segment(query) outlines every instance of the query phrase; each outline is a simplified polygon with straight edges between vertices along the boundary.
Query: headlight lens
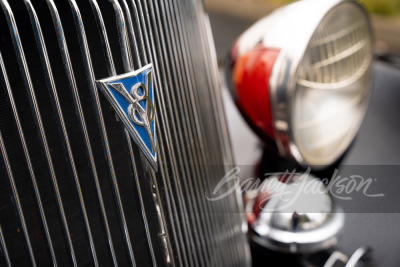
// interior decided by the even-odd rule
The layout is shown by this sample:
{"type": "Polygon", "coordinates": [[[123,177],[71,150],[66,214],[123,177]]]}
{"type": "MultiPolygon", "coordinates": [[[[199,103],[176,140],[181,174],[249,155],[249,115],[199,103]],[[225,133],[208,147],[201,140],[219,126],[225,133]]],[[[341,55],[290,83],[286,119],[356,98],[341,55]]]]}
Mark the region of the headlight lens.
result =
{"type": "Polygon", "coordinates": [[[350,145],[360,126],[368,105],[371,88],[372,32],[368,15],[363,7],[354,0],[303,0],[282,8],[256,23],[240,37],[230,51],[226,72],[229,87],[236,102],[247,120],[256,132],[265,139],[274,139],[280,154],[293,159],[305,166],[324,167],[336,161],[350,145]]]}
{"type": "Polygon", "coordinates": [[[322,165],[335,160],[346,150],[356,134],[363,119],[368,102],[370,92],[371,64],[372,57],[371,34],[367,18],[363,10],[350,3],[344,3],[332,9],[321,22],[311,39],[299,68],[295,91],[294,106],[292,110],[294,142],[305,161],[311,165],[322,165]]]}

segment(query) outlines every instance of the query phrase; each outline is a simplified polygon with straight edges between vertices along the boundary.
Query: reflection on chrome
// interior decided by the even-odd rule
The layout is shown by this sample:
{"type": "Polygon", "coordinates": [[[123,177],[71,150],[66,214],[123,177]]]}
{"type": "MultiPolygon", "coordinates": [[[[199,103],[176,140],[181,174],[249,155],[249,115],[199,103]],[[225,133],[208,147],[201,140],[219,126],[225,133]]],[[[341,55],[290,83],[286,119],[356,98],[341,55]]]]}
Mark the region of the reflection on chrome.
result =
{"type": "Polygon", "coordinates": [[[366,112],[371,92],[372,32],[369,18],[363,7],[355,1],[338,0],[328,1],[311,0],[297,2],[277,10],[248,29],[234,44],[228,56],[226,71],[227,83],[237,104],[257,133],[264,139],[275,140],[276,149],[281,155],[292,159],[304,166],[309,165],[321,169],[335,162],[347,149],[357,133],[366,112]]]}

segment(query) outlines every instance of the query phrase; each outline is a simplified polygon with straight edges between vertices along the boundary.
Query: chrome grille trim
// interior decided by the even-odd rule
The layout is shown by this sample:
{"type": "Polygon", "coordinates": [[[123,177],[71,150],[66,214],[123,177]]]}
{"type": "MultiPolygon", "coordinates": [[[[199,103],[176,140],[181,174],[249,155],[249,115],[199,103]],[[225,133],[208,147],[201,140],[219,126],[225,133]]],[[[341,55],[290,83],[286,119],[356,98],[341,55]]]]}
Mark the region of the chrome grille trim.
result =
{"type": "Polygon", "coordinates": [[[38,128],[39,134],[45,154],[53,185],[54,190],[56,197],[58,208],[62,222],[65,237],[73,265],[77,267],[75,252],[72,243],[70,233],[65,214],[61,198],[55,173],[43,125],[32,83],[29,72],[24,52],[22,46],[14,16],[8,3],[6,0],[2,0],[1,3],[2,8],[7,20],[8,26],[11,34],[15,52],[17,56],[17,60],[19,65],[26,89],[27,89],[30,99],[30,103],[35,119],[36,124],[38,128]]]}
{"type": "MultiPolygon", "coordinates": [[[[39,146],[28,147],[37,139],[29,136],[21,112],[22,126],[19,120],[20,90],[13,80],[7,85],[6,68],[14,56],[7,55],[4,64],[0,55],[4,89],[13,115],[22,150],[10,152],[14,157],[23,153],[29,173],[28,181],[33,184],[33,194],[37,207],[49,261],[56,267],[57,262],[65,264],[61,259],[67,258],[61,250],[65,244],[71,264],[76,266],[83,261],[93,265],[102,264],[142,266],[142,260],[153,266],[246,266],[249,262],[247,242],[241,228],[240,203],[235,195],[215,204],[205,199],[233,163],[223,113],[222,101],[218,89],[216,62],[210,44],[209,26],[201,4],[197,1],[117,0],[104,1],[90,0],[83,1],[69,0],[65,3],[60,0],[17,0],[26,4],[27,18],[34,30],[20,27],[25,21],[19,10],[14,10],[18,21],[7,17],[15,52],[38,133],[39,146]],[[122,124],[111,120],[112,113],[95,85],[95,80],[137,69],[149,63],[153,63],[157,115],[156,128],[158,139],[158,172],[154,171],[143,154],[131,140],[122,124]],[[42,163],[29,156],[37,154],[38,147],[43,154],[44,164],[56,201],[54,208],[59,214],[61,230],[53,231],[54,217],[41,198],[47,191],[41,187],[47,176],[37,170],[42,163]],[[35,53],[41,58],[43,73],[27,70],[33,56],[23,54],[31,44],[21,42],[19,33],[23,39],[36,41],[35,53]],[[43,110],[47,110],[42,98],[46,93],[54,107],[51,117],[58,123],[60,130],[53,141],[43,110]],[[73,208],[81,211],[81,217],[71,219],[71,199],[63,186],[68,178],[79,195],[73,208]],[[66,152],[65,163],[51,149],[56,142],[65,146],[57,151],[66,152]],[[40,27],[39,22],[48,21],[43,16],[49,12],[53,28],[40,27]],[[70,175],[61,175],[58,169],[63,162],[70,170],[70,175]],[[36,79],[43,74],[45,91],[41,92],[36,79]],[[136,239],[136,223],[140,223],[143,239],[136,239]],[[71,100],[64,105],[62,97],[66,89],[71,100]],[[77,144],[81,144],[86,162],[76,150],[77,144]],[[65,110],[68,104],[75,110],[75,118],[65,110]],[[59,84],[57,73],[64,75],[65,85],[59,84]],[[46,11],[39,3],[48,4],[46,11]],[[99,216],[92,215],[94,206],[99,216]],[[53,61],[63,63],[59,66],[53,65],[53,61]],[[17,105],[13,99],[13,92],[17,97],[17,105]],[[120,137],[121,142],[115,142],[115,136],[120,137]],[[62,243],[58,231],[64,234],[62,243]],[[51,59],[55,53],[60,59],[51,59]],[[76,127],[78,134],[71,134],[76,127]],[[104,54],[99,61],[100,50],[104,54]],[[35,39],[25,36],[32,34],[35,39]],[[17,32],[17,22],[21,32],[17,32]],[[78,240],[76,234],[83,235],[78,240]],[[100,240],[98,233],[105,238],[100,240]],[[100,149],[105,155],[99,155],[100,149]],[[110,262],[101,262],[107,258],[110,262]]],[[[38,263],[44,261],[37,252],[38,240],[32,240],[33,253],[38,263]]],[[[6,0],[0,0],[6,15],[14,17],[6,0]]],[[[15,132],[7,128],[5,139],[11,143],[15,142],[10,134],[15,132]]],[[[32,225],[27,224],[27,236],[33,237],[32,225]]],[[[24,179],[16,180],[18,188],[24,179]]],[[[9,2],[13,8],[22,6],[9,2]]],[[[5,241],[11,239],[6,232],[5,241]]],[[[25,199],[21,206],[28,205],[25,199]]],[[[11,254],[11,261],[16,260],[11,254]]]]}
{"type": "Polygon", "coordinates": [[[93,240],[85,205],[79,180],[77,171],[75,165],[75,163],[70,144],[59,100],[47,52],[46,44],[45,45],[41,28],[38,18],[30,0],[24,0],[26,6],[31,20],[32,27],[34,28],[34,32],[37,45],[45,75],[46,83],[51,94],[52,102],[54,111],[58,116],[58,126],[63,138],[63,145],[66,149],[66,152],[70,167],[71,174],[74,180],[76,192],[78,196],[80,206],[80,210],[83,218],[86,233],[89,240],[90,248],[94,265],[98,267],[97,255],[93,240]]]}
{"type": "MultiPolygon", "coordinates": [[[[191,41],[195,46],[201,44],[200,40],[195,40],[192,33],[194,29],[193,25],[184,24],[183,21],[189,19],[188,17],[184,18],[179,14],[188,14],[188,16],[194,16],[194,14],[190,12],[190,7],[183,5],[184,11],[179,6],[175,6],[175,10],[179,11],[175,14],[177,19],[180,19],[177,24],[179,28],[182,25],[186,26],[186,29],[177,31],[183,33],[181,37],[181,42],[184,42],[187,48],[186,52],[190,53],[185,57],[191,59],[196,58],[196,50],[202,47],[192,49],[188,42],[191,41]]],[[[200,129],[204,129],[207,127],[213,129],[214,127],[210,125],[211,114],[205,110],[210,110],[210,106],[208,101],[201,101],[202,96],[198,94],[196,90],[193,89],[194,93],[194,105],[200,108],[200,114],[209,114],[207,118],[198,120],[204,122],[200,128],[200,129]],[[206,103],[206,107],[201,113],[202,104],[206,103]]],[[[204,165],[208,170],[207,166],[216,162],[219,164],[215,157],[219,152],[216,144],[215,136],[208,136],[202,131],[200,135],[201,139],[209,140],[209,142],[202,141],[202,145],[205,145],[211,151],[212,151],[210,159],[204,159],[204,165]]],[[[200,79],[196,77],[195,72],[196,66],[192,59],[191,61],[189,67],[189,72],[193,77],[193,82],[205,88],[213,88],[203,82],[209,80],[206,76],[204,71],[199,71],[200,75],[200,79]]],[[[228,244],[229,249],[227,252],[229,256],[228,263],[232,265],[235,258],[235,254],[232,250],[232,243],[228,244]]],[[[215,223],[217,226],[218,232],[223,233],[224,229],[220,222],[215,223]]],[[[222,177],[223,175],[208,172],[206,177],[222,177]]],[[[212,182],[210,180],[207,184],[206,192],[211,192],[211,186],[212,182]]],[[[215,210],[212,204],[213,212],[219,212],[215,210]]],[[[219,242],[223,242],[221,238],[219,238],[219,242]]],[[[217,130],[220,127],[216,124],[217,130]]],[[[223,208],[226,208],[225,204],[223,208]]]]}
{"type": "Polygon", "coordinates": [[[132,21],[131,13],[129,9],[129,7],[126,1],[127,0],[122,0],[122,3],[126,18],[127,18],[128,26],[129,36],[128,40],[130,41],[131,50],[133,46],[133,50],[135,53],[135,57],[133,58],[137,61],[135,63],[133,60],[134,65],[136,64],[137,67],[139,67],[143,66],[141,62],[137,45],[136,36],[134,32],[132,21]]]}
{"type": "MultiPolygon", "coordinates": [[[[187,112],[187,108],[182,102],[178,94],[171,94],[175,91],[168,84],[174,84],[173,75],[175,79],[175,85],[177,88],[181,88],[182,84],[176,82],[176,76],[167,71],[166,85],[163,87],[167,101],[172,108],[168,113],[175,123],[172,123],[174,130],[173,128],[174,139],[178,141],[178,145],[182,148],[186,147],[191,150],[191,146],[186,143],[189,139],[186,126],[184,126],[185,116],[187,112]],[[185,108],[179,112],[177,109],[178,105],[185,108]]],[[[183,183],[183,190],[189,193],[188,206],[194,210],[202,212],[198,205],[198,199],[195,198],[200,196],[195,193],[192,184],[188,182],[190,177],[199,177],[197,170],[188,167],[194,165],[194,161],[191,152],[185,149],[181,149],[181,153],[177,153],[177,158],[181,163],[183,171],[179,176],[183,183]]],[[[204,266],[203,257],[207,257],[203,250],[204,246],[201,245],[203,237],[203,231],[200,224],[196,223],[201,221],[197,212],[194,212],[194,216],[189,216],[189,228],[193,230],[189,236],[190,244],[193,248],[193,251],[200,251],[204,255],[198,255],[194,252],[194,260],[195,266],[204,266]]],[[[150,10],[145,6],[145,13],[152,17],[149,18],[151,24],[153,23],[152,28],[155,35],[156,44],[158,48],[159,59],[161,63],[161,69],[165,70],[168,69],[169,65],[164,39],[162,34],[157,30],[161,27],[156,24],[156,20],[151,0],[150,3],[150,10]]],[[[175,73],[173,69],[171,72],[175,73]]]]}
{"type": "MultiPolygon", "coordinates": [[[[144,27],[143,15],[141,11],[140,16],[139,15],[138,11],[137,6],[134,0],[128,0],[132,10],[131,14],[134,14],[134,18],[130,18],[136,22],[132,25],[136,25],[136,28],[138,32],[139,43],[137,43],[141,45],[141,48],[137,48],[143,53],[141,54],[140,54],[142,62],[143,61],[148,62],[149,59],[147,55],[151,52],[150,51],[148,47],[146,49],[145,46],[144,42],[143,33],[146,31],[142,31],[142,27],[144,27]]],[[[127,0],[122,0],[126,3],[127,0]]],[[[146,34],[145,39],[148,38],[146,34]]]]}
{"type": "MultiPolygon", "coordinates": [[[[174,38],[168,38],[168,45],[173,48],[174,51],[175,65],[179,67],[178,74],[180,82],[184,82],[190,93],[196,91],[195,79],[192,68],[188,67],[191,65],[192,59],[187,53],[187,45],[182,40],[182,35],[186,33],[181,28],[183,24],[171,20],[180,18],[180,14],[174,12],[178,7],[172,8],[173,2],[167,1],[164,3],[160,2],[160,8],[156,11],[164,15],[173,31],[172,36],[177,36],[177,42],[175,42],[174,38]],[[180,56],[178,50],[177,52],[176,47],[182,47],[182,56],[180,56]],[[185,75],[187,79],[184,79],[185,75]]],[[[204,167],[206,166],[205,154],[200,152],[205,147],[202,138],[202,132],[201,128],[204,126],[200,120],[197,112],[198,108],[196,103],[193,98],[193,94],[187,94],[181,87],[181,95],[183,95],[183,102],[187,103],[186,112],[189,112],[190,124],[189,132],[191,137],[195,142],[194,161],[199,163],[199,179],[195,181],[195,187],[199,188],[201,192],[206,192],[205,185],[207,178],[211,176],[204,167]]],[[[221,259],[212,251],[218,251],[216,236],[212,232],[212,228],[220,229],[220,225],[215,217],[206,217],[207,220],[204,226],[207,236],[207,239],[212,240],[211,245],[207,246],[209,254],[215,256],[209,259],[217,265],[222,265],[221,259]]],[[[213,213],[214,211],[201,193],[198,193],[199,200],[205,213],[213,213]]],[[[155,5],[157,10],[157,2],[155,5]]]]}
{"type": "MultiPolygon", "coordinates": [[[[157,3],[150,4],[151,9],[150,13],[165,25],[169,26],[170,32],[166,32],[165,37],[161,32],[161,40],[163,44],[163,54],[167,64],[171,65],[171,69],[175,80],[178,80],[179,88],[180,88],[175,96],[169,97],[172,99],[176,98],[180,104],[179,105],[184,107],[183,112],[185,116],[190,119],[187,120],[191,126],[187,128],[183,126],[184,131],[178,130],[175,131],[180,132],[187,136],[185,140],[194,140],[196,145],[194,147],[203,147],[198,144],[198,140],[196,134],[192,134],[198,130],[193,131],[193,128],[199,127],[198,120],[194,119],[192,114],[196,109],[195,105],[188,98],[183,88],[187,88],[191,91],[193,91],[190,81],[191,81],[191,76],[187,77],[188,79],[185,83],[183,77],[186,72],[182,68],[187,62],[182,62],[182,59],[177,52],[174,38],[168,38],[171,36],[178,38],[176,24],[171,23],[171,18],[165,19],[165,13],[162,22],[160,16],[160,9],[168,13],[169,9],[164,7],[162,2],[160,2],[161,9],[159,8],[157,3]],[[168,63],[168,57],[166,52],[165,54],[166,45],[172,48],[170,51],[171,58],[168,63]],[[192,104],[194,108],[192,110],[188,108],[187,103],[192,104]],[[176,95],[179,95],[183,97],[177,97],[176,95]]],[[[215,249],[214,245],[209,246],[205,246],[204,236],[211,240],[215,239],[210,233],[213,224],[218,227],[218,223],[214,222],[211,222],[209,217],[205,218],[201,217],[200,220],[197,215],[196,221],[202,221],[200,232],[201,247],[206,248],[205,255],[211,262],[211,251],[215,249]]],[[[200,181],[204,181],[204,174],[203,169],[196,165],[192,170],[192,177],[199,177],[200,182],[194,178],[194,186],[204,192],[203,183],[200,181]]],[[[194,202],[198,205],[198,209],[200,213],[211,211],[207,209],[207,204],[204,200],[199,191],[194,195],[198,195],[194,202]]],[[[190,163],[201,162],[200,166],[204,166],[204,161],[200,159],[199,151],[196,148],[195,151],[189,148],[190,163]]],[[[214,257],[214,261],[218,263],[218,258],[214,257]]],[[[183,117],[181,124],[186,120],[183,117]]],[[[182,46],[183,53],[184,55],[184,46],[182,46]]],[[[168,1],[165,1],[165,5],[167,5],[168,1]]],[[[193,188],[189,188],[189,190],[193,190],[193,188]]]]}
{"type": "MultiPolygon", "coordinates": [[[[39,210],[42,224],[45,232],[48,249],[54,266],[57,266],[57,261],[55,255],[54,250],[49,231],[48,226],[43,207],[42,201],[40,196],[39,189],[37,184],[36,179],[29,154],[28,148],[26,143],[25,138],[20,121],[11,88],[9,82],[7,74],[2,55],[0,54],[0,65],[2,73],[3,82],[5,87],[7,91],[8,97],[10,101],[14,117],[17,127],[20,141],[22,145],[24,152],[25,159],[27,163],[29,172],[33,187],[35,197],[39,210]]],[[[7,260],[9,263],[9,258],[7,254],[7,260]]],[[[6,250],[5,245],[3,250],[6,250]]]]}
{"type": "Polygon", "coordinates": [[[115,75],[116,71],[114,63],[111,55],[112,55],[110,46],[108,41],[108,37],[106,31],[103,18],[100,9],[96,0],[90,0],[89,2],[92,8],[93,12],[95,16],[96,22],[98,26],[100,35],[101,37],[102,44],[102,48],[105,49],[104,54],[108,56],[105,57],[106,60],[107,68],[109,75],[115,75]]]}
{"type": "MultiPolygon", "coordinates": [[[[132,12],[135,16],[136,27],[139,37],[141,47],[139,55],[140,54],[145,64],[149,63],[148,54],[151,62],[156,62],[152,60],[147,33],[144,22],[143,13],[140,8],[140,16],[139,16],[137,7],[134,1],[131,1],[132,8],[132,12]],[[147,41],[145,46],[143,39],[147,41]],[[144,31],[142,31],[142,27],[144,27],[144,31]],[[143,33],[145,33],[144,38],[143,37],[143,33]]],[[[156,95],[158,103],[159,101],[164,112],[159,112],[160,120],[163,126],[163,129],[167,128],[167,131],[162,132],[162,136],[159,121],[157,119],[157,126],[159,139],[161,143],[162,137],[167,137],[168,140],[171,140],[168,123],[168,121],[165,117],[165,105],[162,96],[156,95]]],[[[173,238],[174,237],[176,241],[178,236],[181,247],[185,246],[182,236],[182,232],[179,223],[176,227],[171,216],[170,218],[173,238]]],[[[162,181],[164,186],[171,192],[171,185],[169,181],[170,177],[169,174],[164,165],[162,165],[161,170],[162,181]],[[168,182],[168,186],[166,186],[166,179],[168,182]]],[[[175,218],[179,218],[175,204],[174,198],[170,198],[168,194],[166,194],[167,209],[173,214],[175,218]]],[[[184,266],[189,266],[185,249],[181,252],[177,247],[176,252],[179,264],[182,266],[182,261],[184,262],[184,266]]],[[[175,156],[171,154],[172,150],[170,146],[170,142],[167,142],[167,147],[169,152],[172,170],[173,175],[177,173],[177,168],[175,160],[175,156]]],[[[168,162],[165,156],[164,146],[159,146],[160,162],[168,162]]],[[[155,83],[158,88],[160,85],[158,71],[156,74],[155,83]]]]}
{"type": "MultiPolygon", "coordinates": [[[[222,153],[222,163],[225,168],[220,175],[216,177],[222,177],[234,164],[230,143],[230,142],[223,105],[222,96],[217,89],[219,85],[217,62],[216,53],[212,36],[208,17],[206,13],[202,12],[203,8],[200,1],[192,1],[194,8],[192,9],[195,17],[197,17],[196,21],[202,31],[202,38],[200,38],[199,43],[203,43],[203,50],[205,54],[210,53],[210,57],[205,57],[206,64],[205,73],[208,73],[208,77],[207,81],[212,83],[212,86],[208,87],[211,101],[216,101],[214,105],[211,105],[215,112],[210,112],[214,115],[215,119],[210,121],[215,122],[217,131],[219,135],[220,152],[222,153]]],[[[236,245],[237,251],[233,253],[241,264],[247,266],[251,260],[250,251],[247,245],[247,239],[245,235],[237,233],[242,232],[241,225],[236,224],[232,225],[232,235],[237,240],[232,240],[236,245]]],[[[243,210],[240,193],[235,197],[229,198],[232,204],[228,207],[225,205],[226,210],[243,210]]],[[[230,215],[237,218],[237,222],[242,222],[242,224],[247,225],[244,216],[239,212],[235,212],[230,215]]],[[[215,185],[216,180],[210,181],[209,185],[215,185]]],[[[211,114],[206,110],[201,114],[211,114]]],[[[193,33],[193,31],[188,30],[189,35],[193,33]]],[[[230,217],[229,215],[227,221],[231,223],[230,217]]],[[[233,185],[230,183],[229,187],[233,185]]]]}
{"type": "MultiPolygon", "coordinates": [[[[172,191],[170,177],[178,177],[178,169],[176,161],[176,157],[171,146],[172,142],[172,139],[169,127],[170,123],[166,115],[166,105],[162,94],[156,94],[157,102],[159,101],[162,111],[157,114],[160,114],[160,123],[164,130],[164,135],[158,134],[160,143],[163,137],[168,139],[163,144],[168,148],[167,150],[169,155],[168,160],[165,156],[164,146],[160,145],[161,153],[160,162],[170,162],[172,173],[170,175],[166,169],[162,169],[163,184],[167,186],[170,193],[172,191]]],[[[150,46],[150,40],[152,44],[154,44],[153,35],[148,33],[143,13],[142,7],[139,1],[137,6],[134,1],[131,2],[136,14],[139,14],[141,25],[139,28],[140,33],[142,28],[143,30],[144,39],[146,44],[143,48],[145,60],[147,55],[149,56],[150,62],[154,62],[156,69],[159,69],[158,61],[153,47],[150,46]],[[153,51],[152,55],[150,51],[153,51]]],[[[181,244],[181,248],[187,247],[189,250],[188,254],[183,248],[182,253],[184,258],[185,266],[194,266],[193,261],[193,253],[187,233],[187,224],[182,223],[185,239],[183,242],[182,232],[180,228],[182,224],[177,224],[176,228],[178,231],[179,241],[181,244]]],[[[173,213],[178,219],[180,214],[182,214],[183,220],[187,222],[187,209],[182,197],[182,193],[181,190],[178,194],[178,203],[181,213],[178,213],[178,209],[173,198],[169,198],[172,204],[173,213]]],[[[157,86],[161,91],[161,80],[160,73],[156,72],[155,82],[157,86]]],[[[171,220],[171,224],[173,228],[175,222],[171,220]]],[[[168,205],[169,210],[171,210],[171,205],[168,205]]],[[[180,188],[180,184],[178,183],[178,188],[180,188]]],[[[158,129],[160,129],[160,125],[158,125],[158,129]]]]}
{"type": "MultiPolygon", "coordinates": [[[[211,101],[213,100],[212,95],[213,88],[217,88],[212,85],[209,77],[207,77],[207,71],[203,67],[201,72],[200,70],[201,76],[196,82],[202,84],[203,88],[208,88],[210,94],[205,102],[200,100],[200,99],[208,96],[202,96],[198,94],[195,94],[199,107],[203,109],[201,113],[207,116],[202,120],[206,122],[204,127],[208,127],[212,129],[217,129],[218,132],[220,127],[217,122],[213,120],[212,115],[217,115],[216,111],[214,110],[212,105],[210,105],[211,101]],[[214,125],[211,123],[213,122],[217,123],[214,125]],[[208,81],[205,84],[204,81],[208,81]]],[[[214,134],[213,136],[204,137],[210,140],[211,138],[211,142],[208,142],[208,149],[212,151],[213,157],[205,164],[213,164],[213,162],[217,162],[217,164],[222,164],[218,156],[221,152],[218,148],[218,146],[221,146],[218,140],[214,134]]],[[[197,36],[193,35],[192,32],[196,26],[190,25],[193,27],[186,29],[183,33],[188,33],[188,35],[185,39],[191,40],[191,43],[195,43],[194,48],[191,52],[191,57],[196,57],[196,49],[203,50],[205,49],[202,45],[202,35],[197,36]]],[[[230,248],[227,252],[229,256],[228,259],[229,264],[233,265],[235,260],[236,254],[233,250],[234,246],[232,241],[228,243],[230,248]]],[[[182,7],[186,9],[184,11],[180,10],[179,14],[188,14],[188,16],[194,16],[196,19],[197,13],[190,10],[194,10],[186,6],[182,7]]],[[[219,173],[209,174],[208,177],[216,176],[219,177],[223,177],[223,172],[217,172],[219,173]]],[[[208,186],[209,184],[208,192],[211,192],[211,186],[213,182],[209,180],[208,186]]],[[[223,210],[229,210],[225,203],[223,203],[223,210]]],[[[225,227],[221,227],[219,233],[224,233],[225,227]]],[[[220,236],[220,240],[224,240],[224,238],[220,236]]],[[[219,219],[225,221],[224,217],[219,219]]],[[[188,46],[190,51],[191,47],[188,46]]],[[[220,149],[226,149],[221,147],[220,149]]]]}
{"type": "Polygon", "coordinates": [[[13,175],[9,161],[1,132],[0,133],[0,149],[2,160],[4,163],[8,177],[11,194],[13,200],[14,200],[16,207],[16,212],[18,215],[26,244],[31,262],[31,265],[35,267],[37,266],[32,247],[30,237],[29,237],[27,228],[24,215],[20,201],[19,195],[17,189],[13,175]]]}
{"type": "MultiPolygon", "coordinates": [[[[149,230],[146,213],[144,205],[136,166],[134,153],[132,149],[132,143],[129,134],[125,128],[124,130],[126,142],[128,147],[133,169],[135,183],[138,191],[139,199],[147,237],[148,245],[150,250],[153,266],[157,266],[156,260],[154,255],[154,251],[149,230]]],[[[102,38],[103,49],[105,52],[109,75],[113,76],[117,74],[116,71],[113,58],[111,52],[110,45],[108,39],[106,28],[105,28],[100,9],[98,7],[96,0],[91,0],[91,5],[95,15],[97,24],[102,38]]],[[[127,34],[127,30],[125,26],[125,19],[120,6],[118,2],[112,1],[116,13],[116,17],[119,18],[117,22],[119,29],[119,35],[121,39],[121,48],[123,51],[123,61],[125,64],[124,68],[128,72],[133,70],[132,61],[129,57],[130,57],[129,49],[130,45],[129,40],[127,34]]]]}
{"type": "Polygon", "coordinates": [[[11,267],[12,266],[11,263],[7,248],[4,237],[3,232],[1,225],[0,226],[0,238],[1,254],[3,257],[7,266],[7,267],[11,267]]]}
{"type": "MultiPolygon", "coordinates": [[[[122,52],[122,58],[124,66],[124,68],[126,72],[132,71],[133,67],[132,69],[133,61],[129,41],[125,18],[121,7],[117,0],[110,0],[114,8],[117,22],[119,38],[120,38],[120,44],[122,52]]],[[[115,73],[111,75],[115,75],[117,73],[115,73]]]]}
{"type": "Polygon", "coordinates": [[[108,241],[109,250],[112,258],[113,265],[118,266],[117,262],[113,243],[110,231],[101,190],[98,176],[91,146],[85,120],[83,113],[82,106],[78,92],[78,90],[73,71],[68,48],[65,38],[63,27],[56,7],[53,0],[47,0],[47,4],[49,8],[52,15],[53,24],[55,25],[56,33],[59,47],[60,47],[61,54],[68,80],[70,84],[69,86],[73,93],[74,106],[79,116],[80,127],[82,132],[84,136],[86,148],[95,185],[98,201],[100,206],[101,216],[105,234],[108,241]]]}
{"type": "Polygon", "coordinates": [[[86,74],[88,79],[90,90],[93,99],[96,105],[96,111],[97,119],[101,128],[101,134],[103,143],[103,147],[107,156],[108,167],[110,171],[116,204],[117,204],[120,222],[123,229],[125,245],[128,252],[130,263],[131,261],[132,266],[136,266],[135,259],[133,252],[132,245],[130,238],[129,232],[119,191],[118,183],[116,177],[107,135],[104,122],[97,88],[95,84],[95,78],[91,59],[88,45],[85,31],[81,15],[78,6],[74,0],[68,0],[72,10],[80,42],[81,52],[84,59],[85,67],[86,74]]]}
{"type": "MultiPolygon", "coordinates": [[[[148,53],[151,62],[154,62],[155,68],[165,70],[163,61],[159,61],[154,46],[154,36],[151,30],[149,32],[147,28],[151,29],[149,16],[145,16],[142,14],[149,14],[147,9],[143,11],[142,4],[138,1],[137,5],[143,26],[142,26],[148,51],[153,51],[148,53]]],[[[164,106],[168,105],[171,108],[171,103],[168,97],[165,103],[162,93],[158,94],[160,99],[157,98],[164,110],[160,113],[164,115],[164,120],[166,120],[165,126],[169,129],[167,132],[169,138],[167,142],[168,152],[173,155],[168,158],[174,162],[172,163],[174,172],[172,177],[181,177],[182,175],[178,173],[178,169],[176,161],[180,154],[172,154],[173,150],[172,147],[173,141],[178,139],[174,130],[174,139],[171,136],[169,127],[171,124],[173,128],[176,128],[173,116],[170,121],[165,117],[167,113],[164,106]]],[[[183,231],[185,238],[185,243],[184,247],[188,248],[189,266],[198,266],[197,256],[195,252],[193,237],[189,234],[188,225],[182,222],[183,231]]],[[[188,216],[189,212],[183,199],[183,191],[179,182],[177,183],[178,199],[178,203],[181,215],[184,222],[189,222],[188,216]]],[[[164,90],[168,91],[169,86],[166,82],[165,74],[163,73],[156,72],[156,80],[159,90],[164,90]]]]}

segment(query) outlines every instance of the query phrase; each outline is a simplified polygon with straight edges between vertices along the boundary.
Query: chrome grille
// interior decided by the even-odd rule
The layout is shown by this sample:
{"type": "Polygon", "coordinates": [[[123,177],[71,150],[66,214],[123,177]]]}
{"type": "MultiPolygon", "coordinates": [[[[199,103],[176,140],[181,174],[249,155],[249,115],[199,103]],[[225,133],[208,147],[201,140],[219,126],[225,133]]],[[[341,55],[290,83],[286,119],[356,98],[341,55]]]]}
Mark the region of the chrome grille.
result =
{"type": "Polygon", "coordinates": [[[81,265],[148,266],[246,266],[250,263],[246,238],[242,231],[242,217],[240,203],[236,194],[219,201],[209,202],[206,198],[233,164],[217,76],[218,71],[207,17],[200,2],[194,1],[109,0],[62,1],[54,0],[24,0],[12,1],[0,0],[2,11],[0,22],[2,33],[0,44],[1,57],[0,124],[1,173],[0,188],[0,228],[1,262],[7,266],[81,265]],[[154,171],[141,151],[131,140],[124,126],[116,117],[110,105],[94,84],[96,80],[137,69],[149,63],[154,65],[159,154],[158,171],[154,171]]]}

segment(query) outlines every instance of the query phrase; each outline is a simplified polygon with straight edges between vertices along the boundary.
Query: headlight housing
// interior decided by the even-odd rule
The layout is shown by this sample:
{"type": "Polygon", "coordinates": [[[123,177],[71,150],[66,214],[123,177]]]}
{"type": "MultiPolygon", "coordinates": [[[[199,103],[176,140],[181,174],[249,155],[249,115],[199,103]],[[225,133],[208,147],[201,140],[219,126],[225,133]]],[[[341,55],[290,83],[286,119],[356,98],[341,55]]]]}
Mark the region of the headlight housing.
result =
{"type": "Polygon", "coordinates": [[[372,34],[369,18],[363,7],[354,1],[337,1],[303,0],[276,11],[271,15],[255,24],[238,39],[230,53],[227,71],[228,82],[238,105],[256,131],[265,138],[274,139],[281,154],[293,158],[301,164],[319,167],[329,165],[338,159],[348,147],[354,138],[364,117],[369,100],[371,88],[372,34]]]}

